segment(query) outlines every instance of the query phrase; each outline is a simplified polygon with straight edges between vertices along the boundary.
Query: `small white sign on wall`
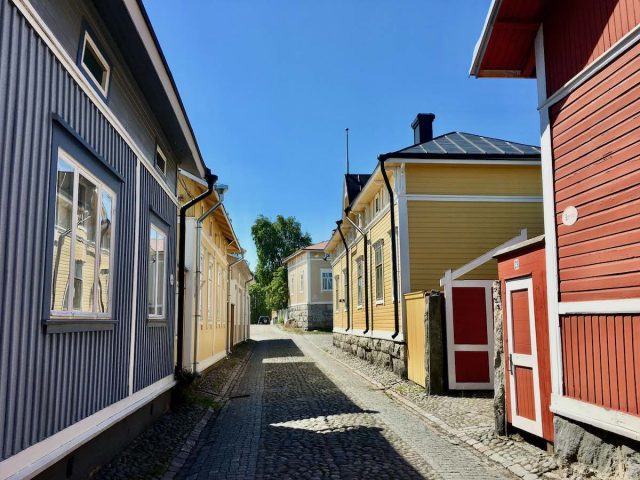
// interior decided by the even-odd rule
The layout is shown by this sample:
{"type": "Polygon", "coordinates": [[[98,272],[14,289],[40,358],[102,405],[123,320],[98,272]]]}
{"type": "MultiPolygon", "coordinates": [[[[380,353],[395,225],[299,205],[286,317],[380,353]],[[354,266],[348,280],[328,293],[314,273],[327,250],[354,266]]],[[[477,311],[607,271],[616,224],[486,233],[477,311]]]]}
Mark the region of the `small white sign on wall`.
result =
{"type": "Polygon", "coordinates": [[[519,270],[520,265],[519,258],[515,258],[517,259],[514,259],[514,270],[519,270]]]}
{"type": "Polygon", "coordinates": [[[566,226],[571,226],[575,224],[578,218],[578,214],[577,209],[573,206],[569,206],[563,211],[562,218],[563,224],[566,226]]]}

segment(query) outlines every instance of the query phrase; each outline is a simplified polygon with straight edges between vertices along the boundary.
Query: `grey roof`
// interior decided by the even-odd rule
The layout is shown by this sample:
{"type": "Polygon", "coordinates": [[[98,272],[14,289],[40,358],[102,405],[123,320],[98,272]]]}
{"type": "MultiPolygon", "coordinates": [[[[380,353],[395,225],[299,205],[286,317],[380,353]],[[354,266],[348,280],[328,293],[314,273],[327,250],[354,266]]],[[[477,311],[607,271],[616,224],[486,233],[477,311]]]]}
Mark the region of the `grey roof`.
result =
{"type": "Polygon", "coordinates": [[[350,206],[354,200],[360,192],[371,176],[370,174],[345,174],[345,181],[348,200],[350,206]]]}
{"type": "Polygon", "coordinates": [[[481,158],[492,157],[490,158],[502,157],[526,159],[540,159],[540,148],[535,146],[467,133],[459,132],[452,132],[436,137],[430,141],[405,148],[401,150],[383,155],[388,158],[395,157],[407,157],[411,158],[422,157],[481,158]]]}

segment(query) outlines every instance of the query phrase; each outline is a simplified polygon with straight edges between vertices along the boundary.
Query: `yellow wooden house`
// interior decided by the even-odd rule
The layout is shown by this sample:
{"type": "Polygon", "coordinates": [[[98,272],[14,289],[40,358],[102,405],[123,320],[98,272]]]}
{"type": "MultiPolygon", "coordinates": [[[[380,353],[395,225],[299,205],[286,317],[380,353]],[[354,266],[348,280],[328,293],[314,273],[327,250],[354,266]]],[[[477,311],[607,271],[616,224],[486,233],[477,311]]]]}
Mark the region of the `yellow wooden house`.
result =
{"type": "MultiPolygon", "coordinates": [[[[462,132],[433,136],[433,114],[419,114],[413,124],[414,144],[406,148],[379,156],[377,165],[371,174],[346,174],[345,179],[341,218],[325,249],[332,263],[334,313],[333,332],[336,345],[361,357],[406,375],[406,316],[402,298],[407,293],[422,290],[440,289],[440,281],[448,270],[455,270],[517,235],[525,228],[531,236],[543,233],[543,218],[540,152],[538,147],[462,132]]],[[[497,278],[497,264],[491,259],[465,275],[462,280],[497,278]]]]}
{"type": "MultiPolygon", "coordinates": [[[[246,262],[242,257],[243,252],[223,203],[226,187],[219,186],[214,194],[187,210],[185,265],[185,325],[183,366],[196,371],[203,371],[227,355],[235,344],[247,339],[249,335],[250,302],[248,288],[253,276],[246,262]]],[[[184,171],[180,171],[178,181],[179,200],[184,204],[204,192],[207,187],[204,181],[184,171]]]]}

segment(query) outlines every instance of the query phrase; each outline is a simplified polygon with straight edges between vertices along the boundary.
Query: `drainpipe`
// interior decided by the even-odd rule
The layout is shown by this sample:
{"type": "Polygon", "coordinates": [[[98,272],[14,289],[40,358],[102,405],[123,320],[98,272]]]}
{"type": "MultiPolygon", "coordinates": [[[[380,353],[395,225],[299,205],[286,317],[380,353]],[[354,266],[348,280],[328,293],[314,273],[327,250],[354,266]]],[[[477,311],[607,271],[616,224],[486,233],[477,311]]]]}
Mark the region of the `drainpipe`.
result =
{"type": "Polygon", "coordinates": [[[217,176],[211,173],[210,169],[206,168],[205,173],[205,180],[207,184],[207,190],[181,207],[179,213],[179,237],[178,260],[178,302],[177,335],[177,356],[175,368],[175,374],[178,375],[183,371],[184,314],[185,294],[185,254],[186,244],[185,240],[186,230],[186,214],[187,210],[211,195],[214,191],[214,185],[218,178],[217,176]]]}
{"type": "Polygon", "coordinates": [[[385,167],[385,162],[387,158],[381,155],[378,158],[382,175],[389,195],[390,207],[391,231],[392,267],[392,272],[393,276],[392,281],[394,300],[394,323],[395,331],[391,338],[395,339],[399,333],[399,313],[398,302],[399,298],[398,291],[398,272],[397,259],[396,236],[395,207],[394,209],[394,194],[385,167]]]}
{"type": "MultiPolygon", "coordinates": [[[[230,330],[230,319],[231,305],[230,301],[231,297],[231,268],[235,265],[239,263],[244,261],[244,250],[243,249],[240,256],[242,257],[228,265],[227,280],[227,337],[226,341],[227,347],[227,354],[232,354],[231,350],[233,346],[231,343],[231,337],[232,333],[230,330]]],[[[228,244],[227,248],[236,241],[234,240],[228,244]]]]}
{"type": "Polygon", "coordinates": [[[368,266],[368,241],[367,234],[356,225],[349,217],[350,207],[345,210],[346,218],[349,222],[362,236],[364,240],[364,282],[365,296],[364,300],[365,304],[365,329],[362,334],[366,334],[369,330],[369,297],[368,266]]]}
{"type": "Polygon", "coordinates": [[[196,224],[196,255],[195,262],[196,266],[195,285],[195,311],[194,340],[193,349],[194,353],[193,360],[193,371],[196,372],[197,363],[198,345],[199,323],[202,316],[202,312],[200,312],[201,278],[202,273],[201,268],[201,246],[202,224],[205,220],[221,206],[224,200],[224,194],[227,189],[227,185],[216,185],[215,190],[219,197],[219,201],[197,219],[196,224]]]}
{"type": "Polygon", "coordinates": [[[345,249],[346,269],[346,284],[345,299],[347,310],[347,331],[351,328],[350,315],[351,306],[350,303],[350,288],[349,265],[349,252],[347,243],[341,228],[343,222],[344,221],[340,220],[336,222],[337,228],[343,243],[345,249]]]}

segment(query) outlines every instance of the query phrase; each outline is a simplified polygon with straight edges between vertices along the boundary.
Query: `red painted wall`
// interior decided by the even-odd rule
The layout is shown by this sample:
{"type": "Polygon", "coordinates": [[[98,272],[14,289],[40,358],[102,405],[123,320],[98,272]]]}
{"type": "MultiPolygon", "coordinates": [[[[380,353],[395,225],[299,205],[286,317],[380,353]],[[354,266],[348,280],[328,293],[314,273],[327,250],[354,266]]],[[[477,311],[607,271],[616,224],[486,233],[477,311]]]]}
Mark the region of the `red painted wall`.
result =
{"type": "Polygon", "coordinates": [[[640,187],[640,114],[640,44],[638,44],[553,107],[550,112],[554,163],[554,178],[558,243],[559,287],[561,301],[581,301],[640,297],[640,262],[636,259],[640,254],[640,198],[636,193],[640,187]],[[578,212],[578,221],[569,227],[562,223],[562,212],[569,206],[574,206],[578,212]]]}
{"type": "MultiPolygon", "coordinates": [[[[506,305],[506,280],[527,277],[532,277],[535,320],[536,344],[538,359],[539,383],[543,434],[543,438],[551,442],[554,440],[553,421],[553,415],[550,410],[551,396],[551,379],[547,309],[546,272],[544,243],[540,243],[533,246],[506,254],[498,259],[498,271],[502,289],[503,309],[506,305]],[[514,262],[518,258],[519,265],[516,271],[514,262]]],[[[507,318],[506,312],[503,312],[503,327],[505,359],[509,356],[507,318]]],[[[506,390],[506,401],[507,421],[511,423],[510,386],[508,380],[505,384],[506,390]]],[[[532,416],[533,410],[526,411],[527,402],[524,406],[526,415],[532,416]]],[[[529,392],[523,391],[517,393],[526,397],[529,392]]],[[[522,381],[521,386],[527,386],[522,381]]]]}
{"type": "Polygon", "coordinates": [[[627,33],[640,23],[640,3],[636,0],[557,0],[552,2],[547,2],[543,17],[547,80],[547,92],[549,96],[601,55],[627,33]]]}

